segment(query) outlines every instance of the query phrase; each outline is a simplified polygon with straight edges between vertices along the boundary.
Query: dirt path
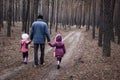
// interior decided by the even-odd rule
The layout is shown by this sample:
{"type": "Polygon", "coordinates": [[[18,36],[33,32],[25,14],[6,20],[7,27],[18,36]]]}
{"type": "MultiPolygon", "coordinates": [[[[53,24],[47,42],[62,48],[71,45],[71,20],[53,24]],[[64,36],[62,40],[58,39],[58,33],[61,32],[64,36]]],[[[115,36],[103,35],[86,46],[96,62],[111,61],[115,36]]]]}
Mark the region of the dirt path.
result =
{"type": "MultiPolygon", "coordinates": [[[[59,31],[61,32],[63,36],[63,40],[67,49],[67,52],[64,57],[62,61],[60,70],[57,70],[56,65],[56,58],[54,58],[52,52],[53,54],[54,48],[49,47],[46,43],[46,48],[45,63],[47,63],[43,66],[38,66],[37,68],[33,67],[33,48],[30,48],[29,59],[29,63],[26,65],[25,65],[20,61],[22,60],[21,53],[19,50],[20,49],[19,44],[20,37],[17,36],[21,36],[20,27],[15,27],[13,37],[9,38],[1,35],[4,35],[0,33],[0,39],[2,40],[0,43],[0,80],[120,80],[120,64],[119,66],[120,61],[119,56],[120,58],[119,52],[120,54],[120,46],[114,43],[112,43],[111,52],[112,52],[111,57],[107,58],[102,56],[102,48],[97,45],[98,41],[97,43],[98,38],[94,39],[91,38],[91,31],[85,32],[86,29],[84,28],[78,30],[74,29],[65,31],[63,30],[59,31]]],[[[54,37],[56,34],[57,33],[53,33],[51,36],[51,40],[54,41],[54,37]]]]}
{"type": "MultiPolygon", "coordinates": [[[[66,68],[72,65],[71,63],[74,59],[74,57],[75,57],[77,53],[74,53],[74,52],[77,48],[77,44],[82,41],[81,40],[83,40],[83,37],[81,35],[81,32],[76,32],[64,41],[67,46],[66,45],[67,51],[67,52],[63,58],[61,66],[63,68],[66,68]],[[81,36],[81,39],[80,38],[81,36]]],[[[58,70],[51,66],[49,69],[49,72],[45,72],[48,73],[41,79],[44,80],[53,80],[58,79],[56,77],[60,75],[62,71],[63,73],[63,71],[64,70],[60,69],[61,71],[58,70]]],[[[52,64],[54,65],[57,63],[52,64]]],[[[37,78],[36,80],[38,80],[37,78]]]]}
{"type": "MultiPolygon", "coordinates": [[[[63,59],[63,63],[66,63],[61,65],[62,67],[63,65],[63,67],[69,63],[69,60],[72,56],[72,52],[75,48],[77,46],[71,46],[74,45],[72,44],[77,45],[77,44],[79,40],[79,38],[81,34],[82,33],[73,31],[72,32],[68,34],[68,35],[64,37],[63,41],[68,43],[64,43],[70,47],[67,48],[67,52],[64,58],[63,59]],[[75,38],[75,42],[74,40],[75,38]]],[[[5,80],[14,76],[20,71],[26,67],[26,65],[22,65],[18,67],[17,67],[14,69],[7,69],[2,71],[0,76],[0,80],[5,80]]],[[[51,63],[49,64],[53,64],[49,66],[48,64],[48,68],[49,67],[47,72],[45,73],[44,74],[42,78],[44,80],[45,80],[49,79],[50,80],[50,79],[53,80],[54,77],[55,79],[55,76],[59,74],[59,71],[55,69],[54,68],[56,67],[52,67],[56,65],[56,63],[51,63]]],[[[46,50],[46,53],[48,53],[53,49],[51,48],[50,48],[46,50]]],[[[28,66],[32,64],[33,60],[33,58],[32,58],[29,60],[31,64],[28,65],[28,66]]]]}
{"type": "MultiPolygon", "coordinates": [[[[120,51],[120,47],[117,46],[119,45],[115,45],[112,47],[117,48],[114,52],[112,48],[112,56],[108,58],[102,57],[101,54],[101,47],[100,49],[97,45],[97,41],[92,39],[90,35],[88,35],[92,32],[90,31],[86,33],[84,28],[79,30],[77,30],[66,32],[64,34],[63,40],[65,43],[66,49],[67,51],[65,55],[62,60],[61,67],[59,70],[57,69],[56,62],[56,58],[53,57],[54,48],[50,48],[47,44],[46,46],[45,65],[43,66],[38,66],[37,68],[33,67],[33,52],[33,48],[30,49],[30,54],[32,54],[32,55],[28,56],[30,57],[29,63],[26,65],[18,63],[19,62],[15,63],[19,66],[13,65],[9,68],[9,66],[6,70],[6,68],[1,72],[0,73],[0,80],[120,80],[120,76],[119,78],[120,72],[119,57],[118,55],[120,51]],[[17,67],[14,67],[12,66],[16,66],[17,67]],[[12,67],[12,69],[10,68],[12,67]]],[[[54,36],[53,34],[53,36],[52,39],[54,36]]],[[[54,40],[53,38],[52,41],[54,40]]]]}

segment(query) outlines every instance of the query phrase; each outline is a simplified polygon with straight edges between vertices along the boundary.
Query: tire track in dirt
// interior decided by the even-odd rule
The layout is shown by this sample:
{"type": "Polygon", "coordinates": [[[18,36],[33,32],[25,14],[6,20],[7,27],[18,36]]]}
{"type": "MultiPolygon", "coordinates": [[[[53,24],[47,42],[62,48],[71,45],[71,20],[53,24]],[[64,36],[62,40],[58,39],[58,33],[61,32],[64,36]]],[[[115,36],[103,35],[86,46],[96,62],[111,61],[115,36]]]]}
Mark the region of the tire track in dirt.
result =
{"type": "MultiPolygon", "coordinates": [[[[14,69],[7,69],[2,71],[0,75],[0,80],[5,80],[14,76],[21,70],[27,67],[26,65],[22,65],[18,67],[17,67],[14,69]]],[[[68,35],[64,37],[63,41],[67,39],[73,34],[76,32],[74,31],[72,31],[72,32],[68,34],[68,35]]],[[[46,50],[46,54],[52,50],[54,48],[48,48],[50,49],[46,50]]],[[[33,60],[34,59],[30,59],[29,62],[32,63],[28,65],[31,65],[32,64],[33,60]]],[[[52,64],[51,62],[50,64],[52,64]]]]}
{"type": "MultiPolygon", "coordinates": [[[[77,44],[80,40],[84,40],[79,38],[81,37],[81,32],[76,32],[72,35],[68,37],[70,38],[68,38],[64,41],[66,46],[66,50],[67,50],[65,55],[62,60],[61,67],[65,67],[63,68],[68,67],[69,67],[71,62],[74,58],[71,58],[77,53],[73,53],[77,46],[77,44]]],[[[47,70],[44,76],[43,76],[41,80],[56,80],[56,76],[59,76],[60,75],[60,71],[56,69],[55,70],[55,66],[54,68],[55,64],[54,62],[51,66],[50,64],[48,71],[47,70]]],[[[34,80],[38,80],[41,78],[37,78],[34,80]]],[[[62,70],[61,68],[60,70],[62,70]]]]}

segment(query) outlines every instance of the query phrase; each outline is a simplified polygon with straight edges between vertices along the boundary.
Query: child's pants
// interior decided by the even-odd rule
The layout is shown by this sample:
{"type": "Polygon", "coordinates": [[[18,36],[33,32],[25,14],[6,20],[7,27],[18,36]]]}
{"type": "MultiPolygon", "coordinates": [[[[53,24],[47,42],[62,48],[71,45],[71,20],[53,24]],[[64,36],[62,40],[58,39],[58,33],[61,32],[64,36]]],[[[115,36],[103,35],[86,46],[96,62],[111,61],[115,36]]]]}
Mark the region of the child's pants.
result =
{"type": "Polygon", "coordinates": [[[62,58],[61,57],[57,57],[57,61],[60,61],[61,63],[62,58]]]}
{"type": "Polygon", "coordinates": [[[27,62],[28,58],[28,52],[23,52],[23,61],[26,62],[27,62]]]}

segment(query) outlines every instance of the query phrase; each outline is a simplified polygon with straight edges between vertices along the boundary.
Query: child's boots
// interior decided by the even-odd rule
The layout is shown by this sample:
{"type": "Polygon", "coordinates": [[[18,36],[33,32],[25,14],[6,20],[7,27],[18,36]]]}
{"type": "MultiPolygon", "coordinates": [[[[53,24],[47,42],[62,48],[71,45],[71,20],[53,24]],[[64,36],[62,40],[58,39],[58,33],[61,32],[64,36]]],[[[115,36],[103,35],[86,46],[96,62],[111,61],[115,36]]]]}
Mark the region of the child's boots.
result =
{"type": "Polygon", "coordinates": [[[57,61],[57,69],[60,69],[60,61],[57,61]]]}
{"type": "Polygon", "coordinates": [[[60,69],[60,65],[57,65],[57,69],[60,69]]]}
{"type": "Polygon", "coordinates": [[[28,60],[28,58],[26,56],[24,59],[24,64],[27,64],[28,60]]]}

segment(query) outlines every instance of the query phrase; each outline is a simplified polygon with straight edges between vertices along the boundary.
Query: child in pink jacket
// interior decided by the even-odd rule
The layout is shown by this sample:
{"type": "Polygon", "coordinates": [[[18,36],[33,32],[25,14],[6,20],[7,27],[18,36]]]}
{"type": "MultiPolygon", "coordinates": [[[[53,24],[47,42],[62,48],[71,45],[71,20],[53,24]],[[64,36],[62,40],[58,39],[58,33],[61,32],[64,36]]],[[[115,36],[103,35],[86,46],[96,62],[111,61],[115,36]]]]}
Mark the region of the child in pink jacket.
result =
{"type": "Polygon", "coordinates": [[[55,56],[57,59],[57,69],[61,68],[60,67],[60,65],[62,58],[66,52],[64,43],[62,42],[62,38],[61,34],[57,34],[55,40],[56,38],[56,41],[52,43],[47,43],[52,47],[56,47],[55,52],[55,56]]]}
{"type": "Polygon", "coordinates": [[[22,34],[21,47],[21,51],[23,55],[23,60],[24,64],[27,64],[28,60],[28,45],[32,42],[28,40],[29,36],[28,34],[24,33],[22,34]]]}

